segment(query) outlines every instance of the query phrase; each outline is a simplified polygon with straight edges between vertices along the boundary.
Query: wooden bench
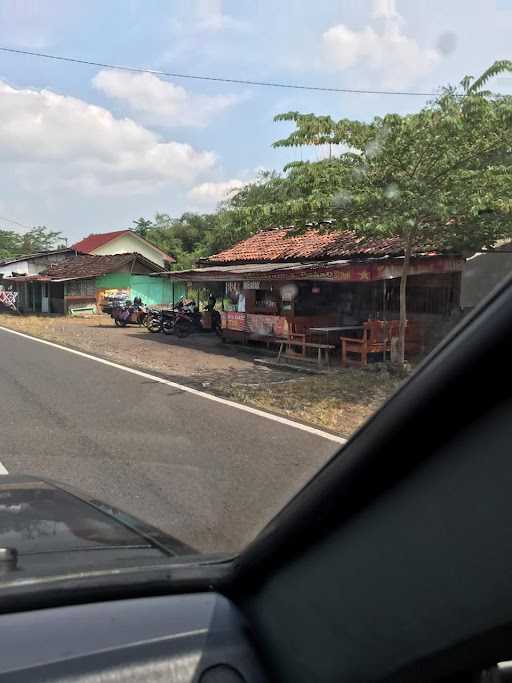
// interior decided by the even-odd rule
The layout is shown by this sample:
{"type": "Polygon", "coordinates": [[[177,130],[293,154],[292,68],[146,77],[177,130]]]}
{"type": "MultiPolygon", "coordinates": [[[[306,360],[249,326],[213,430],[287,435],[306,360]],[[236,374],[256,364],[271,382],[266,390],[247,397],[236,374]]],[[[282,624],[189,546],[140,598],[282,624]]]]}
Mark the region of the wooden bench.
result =
{"type": "Polygon", "coordinates": [[[351,365],[360,367],[368,365],[368,358],[369,354],[390,352],[391,348],[391,338],[399,336],[399,321],[394,320],[390,321],[384,321],[374,320],[363,323],[363,334],[361,338],[340,337],[341,347],[341,364],[343,368],[351,365]],[[348,359],[348,353],[360,356],[360,360],[348,359]]]}
{"type": "MultiPolygon", "coordinates": [[[[349,365],[366,366],[368,362],[368,355],[374,353],[391,353],[391,339],[399,336],[399,320],[381,321],[376,320],[363,323],[363,336],[359,338],[340,337],[341,347],[341,364],[343,368],[349,365]],[[360,360],[348,359],[348,353],[359,355],[360,360]]],[[[407,354],[415,355],[425,352],[425,326],[419,321],[407,320],[405,334],[405,350],[407,354]]]]}
{"type": "Polygon", "coordinates": [[[335,345],[316,343],[298,339],[295,337],[291,338],[289,337],[280,339],[280,346],[277,358],[278,362],[283,355],[292,358],[297,358],[306,361],[314,360],[307,357],[306,352],[308,348],[315,349],[317,350],[317,355],[316,360],[320,368],[324,360],[328,366],[329,364],[329,351],[336,349],[335,345]],[[299,353],[292,351],[292,347],[297,347],[301,349],[299,353]]]}

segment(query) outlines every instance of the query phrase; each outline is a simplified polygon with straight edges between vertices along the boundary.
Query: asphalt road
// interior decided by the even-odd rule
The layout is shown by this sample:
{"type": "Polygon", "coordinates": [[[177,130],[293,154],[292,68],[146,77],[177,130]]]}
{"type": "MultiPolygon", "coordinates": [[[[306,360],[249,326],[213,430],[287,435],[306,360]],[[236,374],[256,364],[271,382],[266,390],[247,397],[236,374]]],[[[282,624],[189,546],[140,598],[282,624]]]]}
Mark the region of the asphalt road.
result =
{"type": "Polygon", "coordinates": [[[157,526],[203,551],[224,551],[238,549],[253,537],[338,448],[337,444],[324,438],[100,363],[0,330],[0,377],[1,417],[0,460],[10,474],[23,473],[44,476],[72,484],[157,526]]]}

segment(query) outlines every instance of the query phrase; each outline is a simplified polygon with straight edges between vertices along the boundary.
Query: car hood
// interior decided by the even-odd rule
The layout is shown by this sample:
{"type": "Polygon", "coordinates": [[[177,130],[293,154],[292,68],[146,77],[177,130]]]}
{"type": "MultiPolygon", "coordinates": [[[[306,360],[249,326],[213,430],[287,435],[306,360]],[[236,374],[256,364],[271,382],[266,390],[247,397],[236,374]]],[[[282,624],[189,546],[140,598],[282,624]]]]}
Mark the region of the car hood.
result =
{"type": "Polygon", "coordinates": [[[194,553],[192,549],[174,538],[132,516],[72,488],[46,479],[27,476],[9,476],[0,476],[0,584],[4,573],[50,574],[69,570],[151,564],[168,561],[169,557],[194,553]]]}

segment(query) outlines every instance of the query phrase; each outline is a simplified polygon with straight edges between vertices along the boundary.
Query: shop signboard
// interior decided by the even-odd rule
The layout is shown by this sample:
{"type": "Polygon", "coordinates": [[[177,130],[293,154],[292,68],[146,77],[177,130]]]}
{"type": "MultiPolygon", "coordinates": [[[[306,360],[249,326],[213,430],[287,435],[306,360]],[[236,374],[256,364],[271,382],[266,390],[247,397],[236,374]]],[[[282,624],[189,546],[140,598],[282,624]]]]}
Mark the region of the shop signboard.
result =
{"type": "Polygon", "coordinates": [[[288,323],[286,318],[282,316],[278,316],[261,314],[254,314],[242,313],[231,311],[225,311],[221,313],[221,320],[222,328],[228,330],[248,333],[252,335],[282,337],[287,335],[288,329],[288,323]]]}

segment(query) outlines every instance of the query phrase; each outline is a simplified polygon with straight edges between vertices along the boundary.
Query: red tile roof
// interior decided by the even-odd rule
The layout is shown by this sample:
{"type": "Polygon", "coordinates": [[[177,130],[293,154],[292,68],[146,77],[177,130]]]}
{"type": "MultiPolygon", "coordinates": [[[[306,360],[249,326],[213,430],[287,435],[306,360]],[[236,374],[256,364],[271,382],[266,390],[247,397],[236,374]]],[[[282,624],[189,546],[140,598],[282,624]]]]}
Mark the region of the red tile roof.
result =
{"type": "Polygon", "coordinates": [[[130,234],[135,236],[149,245],[161,253],[164,259],[171,263],[175,262],[175,258],[161,250],[161,249],[133,231],[129,229],[122,230],[98,234],[92,234],[73,245],[72,248],[78,251],[89,253],[93,252],[100,247],[119,237],[130,234]]]}
{"type": "Polygon", "coordinates": [[[52,264],[41,275],[57,280],[64,279],[85,278],[98,277],[115,271],[134,260],[138,262],[146,265],[154,272],[159,272],[165,270],[158,265],[150,261],[138,253],[123,253],[125,254],[105,255],[91,255],[87,254],[70,257],[58,263],[52,264]]]}
{"type": "MultiPolygon", "coordinates": [[[[365,257],[397,256],[403,254],[402,242],[399,237],[382,239],[359,237],[351,231],[336,231],[323,233],[316,229],[311,229],[302,234],[297,235],[292,228],[277,228],[259,232],[227,249],[211,256],[204,260],[205,264],[222,264],[325,260],[365,257]]],[[[421,252],[433,251],[430,247],[422,247],[421,252]]]]}
{"type": "Polygon", "coordinates": [[[78,242],[72,245],[72,249],[89,253],[109,242],[114,239],[130,233],[131,231],[127,229],[123,230],[97,234],[92,234],[78,242]]]}

